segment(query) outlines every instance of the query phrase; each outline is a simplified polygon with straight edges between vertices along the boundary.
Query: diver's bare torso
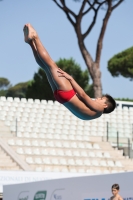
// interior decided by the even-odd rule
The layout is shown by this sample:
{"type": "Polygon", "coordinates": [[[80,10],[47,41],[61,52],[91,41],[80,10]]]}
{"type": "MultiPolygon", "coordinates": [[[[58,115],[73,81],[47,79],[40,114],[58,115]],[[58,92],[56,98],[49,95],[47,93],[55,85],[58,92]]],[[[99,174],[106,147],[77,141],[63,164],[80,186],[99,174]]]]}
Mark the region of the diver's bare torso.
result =
{"type": "Polygon", "coordinates": [[[90,120],[98,118],[102,115],[102,112],[96,112],[87,107],[77,96],[78,95],[74,95],[69,101],[63,104],[66,108],[67,108],[77,117],[83,120],[90,120]]]}
{"type": "Polygon", "coordinates": [[[123,200],[123,199],[119,194],[117,196],[113,196],[109,199],[112,200],[123,200]]]}

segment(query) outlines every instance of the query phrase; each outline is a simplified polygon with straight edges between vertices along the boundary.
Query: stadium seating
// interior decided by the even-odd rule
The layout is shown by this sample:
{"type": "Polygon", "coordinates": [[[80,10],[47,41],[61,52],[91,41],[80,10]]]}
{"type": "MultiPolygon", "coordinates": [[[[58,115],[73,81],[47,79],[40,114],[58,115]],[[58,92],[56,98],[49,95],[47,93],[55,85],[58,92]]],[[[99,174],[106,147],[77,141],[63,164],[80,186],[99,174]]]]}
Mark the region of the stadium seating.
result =
{"type": "MultiPolygon", "coordinates": [[[[130,159],[123,156],[123,151],[118,150],[113,148],[111,145],[116,143],[117,132],[119,132],[119,138],[121,145],[126,143],[128,138],[132,139],[133,107],[124,107],[118,106],[114,112],[108,115],[104,115],[96,120],[86,121],[81,120],[76,117],[62,105],[57,102],[35,99],[37,100],[21,98],[23,99],[7,97],[0,97],[0,133],[3,140],[30,168],[31,170],[36,171],[72,172],[79,173],[110,173],[133,170],[133,161],[130,159]],[[111,142],[106,142],[107,132],[107,122],[108,124],[108,133],[111,142]]],[[[24,170],[21,167],[11,169],[24,170]]],[[[7,169],[6,165],[4,169],[7,169]]]]}

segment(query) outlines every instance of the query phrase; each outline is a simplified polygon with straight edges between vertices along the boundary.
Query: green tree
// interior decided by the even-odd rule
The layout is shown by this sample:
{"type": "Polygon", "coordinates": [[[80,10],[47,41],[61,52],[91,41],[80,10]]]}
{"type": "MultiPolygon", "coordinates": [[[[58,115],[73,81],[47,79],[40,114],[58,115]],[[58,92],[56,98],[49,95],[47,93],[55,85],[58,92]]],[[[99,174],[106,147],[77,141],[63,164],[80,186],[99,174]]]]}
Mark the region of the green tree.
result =
{"type": "Polygon", "coordinates": [[[25,96],[27,88],[31,81],[27,81],[29,82],[25,82],[19,83],[12,87],[7,90],[6,97],[12,97],[15,98],[13,97],[25,98],[25,96]]]}
{"type": "Polygon", "coordinates": [[[122,101],[124,101],[133,102],[133,99],[125,98],[115,98],[115,100],[122,101]]]}
{"type": "Polygon", "coordinates": [[[72,25],[76,34],[78,41],[79,48],[88,69],[93,82],[94,93],[95,97],[99,97],[102,96],[102,89],[101,78],[100,63],[101,55],[102,51],[103,41],[105,33],[109,19],[112,13],[124,0],[85,0],[79,1],[81,0],[75,0],[76,3],[77,1],[81,5],[78,12],[75,13],[71,8],[67,6],[68,4],[67,0],[53,0],[58,7],[65,13],[68,20],[72,25]],[[96,22],[100,8],[104,8],[105,14],[102,23],[101,29],[99,30],[99,34],[96,47],[96,51],[95,58],[93,59],[85,44],[85,39],[91,32],[96,22]],[[88,15],[88,17],[90,13],[94,13],[93,14],[92,20],[87,20],[90,21],[90,25],[89,22],[87,27],[85,32],[82,31],[82,27],[83,17],[88,15]]]}
{"type": "MultiPolygon", "coordinates": [[[[73,77],[78,83],[85,91],[86,93],[92,97],[94,97],[93,89],[92,85],[89,85],[89,75],[87,70],[83,71],[81,69],[80,65],[78,64],[72,58],[70,59],[61,59],[55,63],[59,66],[57,67],[59,67],[68,73],[73,76],[73,77]]],[[[35,98],[42,99],[51,100],[55,100],[50,86],[48,82],[44,71],[40,68],[39,68],[38,72],[34,74],[34,76],[33,80],[28,87],[26,93],[26,98],[30,98],[37,99],[35,98]]]]}
{"type": "Polygon", "coordinates": [[[6,78],[0,77],[0,90],[4,90],[8,89],[11,85],[10,86],[10,81],[6,78]]]}
{"type": "Polygon", "coordinates": [[[113,56],[108,62],[108,69],[112,76],[117,77],[120,75],[121,75],[126,78],[130,78],[130,80],[133,80],[133,47],[127,49],[126,50],[119,53],[113,56]]]}
{"type": "Polygon", "coordinates": [[[40,67],[38,71],[38,72],[34,74],[33,81],[29,84],[27,89],[26,92],[26,96],[27,100],[28,98],[39,99],[54,100],[54,97],[50,86],[47,80],[47,78],[45,73],[40,67]]]}
{"type": "Polygon", "coordinates": [[[11,86],[10,81],[6,78],[0,77],[0,96],[6,96],[6,94],[8,90],[11,86]]]}
{"type": "Polygon", "coordinates": [[[0,90],[0,96],[6,96],[7,90],[0,90]]]}

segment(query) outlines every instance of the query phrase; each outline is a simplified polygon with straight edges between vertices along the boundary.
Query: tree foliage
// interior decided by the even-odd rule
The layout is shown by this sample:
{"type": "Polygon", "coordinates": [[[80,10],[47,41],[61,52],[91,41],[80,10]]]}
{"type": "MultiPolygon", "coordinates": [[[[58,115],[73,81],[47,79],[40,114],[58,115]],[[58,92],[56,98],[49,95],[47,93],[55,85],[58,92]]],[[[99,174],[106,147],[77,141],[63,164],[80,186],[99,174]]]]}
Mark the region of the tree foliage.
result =
{"type": "Polygon", "coordinates": [[[25,98],[25,94],[29,83],[31,82],[29,81],[27,82],[25,82],[19,83],[12,87],[8,89],[6,93],[6,97],[12,97],[15,98],[13,97],[25,98]]]}
{"type": "Polygon", "coordinates": [[[27,98],[39,99],[54,100],[54,97],[50,86],[47,79],[45,72],[40,68],[39,68],[38,72],[34,74],[33,80],[28,86],[26,93],[26,98],[29,99],[27,98]]]}
{"type": "Polygon", "coordinates": [[[120,75],[124,76],[122,77],[130,78],[130,80],[133,80],[133,47],[127,49],[126,50],[119,53],[113,56],[108,62],[108,69],[112,76],[117,77],[120,75]]]}
{"type": "Polygon", "coordinates": [[[0,90],[0,96],[6,96],[7,90],[0,90]]]}
{"type": "Polygon", "coordinates": [[[10,87],[11,85],[10,86],[10,81],[6,78],[0,77],[0,90],[4,90],[10,87]]]}
{"type": "MultiPolygon", "coordinates": [[[[34,74],[34,76],[33,80],[28,87],[26,93],[26,98],[41,99],[51,100],[55,100],[50,86],[47,79],[44,71],[40,68],[39,68],[38,72],[34,74]]],[[[94,96],[92,85],[89,85],[89,75],[87,70],[83,71],[81,69],[80,65],[78,65],[72,58],[70,59],[61,59],[57,62],[56,63],[58,66],[59,67],[68,73],[73,76],[73,77],[78,83],[85,91],[88,95],[89,93],[92,98],[94,96]]]]}
{"type": "Polygon", "coordinates": [[[124,101],[133,102],[133,99],[125,98],[115,98],[115,100],[122,101],[124,101]]]}

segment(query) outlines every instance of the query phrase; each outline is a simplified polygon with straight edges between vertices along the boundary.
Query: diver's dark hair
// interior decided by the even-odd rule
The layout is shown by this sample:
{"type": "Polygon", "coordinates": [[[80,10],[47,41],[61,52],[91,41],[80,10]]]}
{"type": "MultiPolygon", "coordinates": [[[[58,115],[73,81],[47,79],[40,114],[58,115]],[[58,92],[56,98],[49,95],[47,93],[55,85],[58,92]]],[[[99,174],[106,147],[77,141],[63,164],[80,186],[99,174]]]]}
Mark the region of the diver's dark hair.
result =
{"type": "Polygon", "coordinates": [[[114,112],[114,109],[116,108],[116,104],[115,100],[109,95],[107,94],[102,97],[106,97],[106,102],[105,103],[107,104],[107,108],[105,108],[103,113],[111,113],[113,110],[114,112]]]}
{"type": "Polygon", "coordinates": [[[119,184],[113,184],[112,187],[112,189],[116,189],[119,190],[120,189],[119,184]]]}

